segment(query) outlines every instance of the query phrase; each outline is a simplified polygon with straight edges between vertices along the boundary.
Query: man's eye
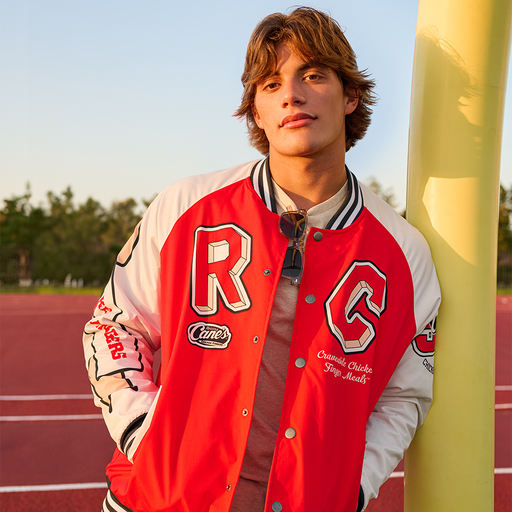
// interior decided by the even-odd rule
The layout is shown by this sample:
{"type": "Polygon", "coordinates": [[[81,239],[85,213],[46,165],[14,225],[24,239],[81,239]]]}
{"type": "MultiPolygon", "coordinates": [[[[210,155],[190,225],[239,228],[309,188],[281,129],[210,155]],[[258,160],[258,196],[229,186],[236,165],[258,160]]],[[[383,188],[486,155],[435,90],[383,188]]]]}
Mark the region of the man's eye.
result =
{"type": "Polygon", "coordinates": [[[305,80],[310,81],[316,81],[320,79],[321,78],[320,75],[314,74],[310,74],[305,77],[305,80]]]}
{"type": "Polygon", "coordinates": [[[265,85],[264,89],[271,90],[273,90],[277,88],[278,87],[278,83],[270,83],[266,85],[265,85]]]}

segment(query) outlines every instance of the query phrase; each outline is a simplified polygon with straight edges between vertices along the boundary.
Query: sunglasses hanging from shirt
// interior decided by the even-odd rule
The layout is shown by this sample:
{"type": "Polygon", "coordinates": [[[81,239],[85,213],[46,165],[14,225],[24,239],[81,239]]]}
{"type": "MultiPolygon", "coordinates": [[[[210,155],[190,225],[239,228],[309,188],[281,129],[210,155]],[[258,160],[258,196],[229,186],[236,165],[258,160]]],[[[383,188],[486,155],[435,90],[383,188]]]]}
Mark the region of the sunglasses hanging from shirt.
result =
{"type": "Polygon", "coordinates": [[[292,285],[299,286],[301,280],[304,267],[304,243],[307,232],[307,214],[306,210],[298,210],[296,211],[287,211],[282,213],[280,218],[279,225],[280,232],[292,241],[292,245],[287,248],[285,259],[281,275],[286,278],[290,279],[292,285]]]}

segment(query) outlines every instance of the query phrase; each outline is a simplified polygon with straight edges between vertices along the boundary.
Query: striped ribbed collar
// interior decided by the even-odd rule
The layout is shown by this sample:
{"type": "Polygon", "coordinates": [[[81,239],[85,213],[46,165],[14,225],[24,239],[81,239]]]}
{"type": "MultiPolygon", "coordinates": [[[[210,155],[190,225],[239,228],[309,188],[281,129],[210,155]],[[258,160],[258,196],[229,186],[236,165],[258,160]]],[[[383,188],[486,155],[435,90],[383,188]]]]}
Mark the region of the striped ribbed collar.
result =
{"type": "MultiPolygon", "coordinates": [[[[359,216],[363,210],[364,205],[362,192],[358,181],[346,166],[348,186],[348,192],[347,199],[326,225],[326,229],[333,229],[331,230],[343,229],[351,225],[359,216]]],[[[256,163],[251,171],[250,176],[252,185],[256,192],[264,202],[268,209],[277,214],[277,209],[269,166],[268,157],[256,163]]]]}

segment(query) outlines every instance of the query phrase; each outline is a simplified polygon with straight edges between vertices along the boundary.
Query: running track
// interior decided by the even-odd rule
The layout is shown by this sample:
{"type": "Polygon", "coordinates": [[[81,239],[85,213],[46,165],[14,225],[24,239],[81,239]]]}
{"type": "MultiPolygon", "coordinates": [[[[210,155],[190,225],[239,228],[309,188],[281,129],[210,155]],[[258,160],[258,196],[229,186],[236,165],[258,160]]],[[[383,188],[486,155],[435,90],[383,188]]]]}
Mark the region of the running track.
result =
{"type": "MultiPolygon", "coordinates": [[[[31,511],[99,512],[105,493],[104,469],[113,451],[113,445],[97,408],[93,405],[84,364],[80,337],[84,325],[92,312],[97,297],[79,296],[0,295],[0,508],[2,512],[31,511]]],[[[499,296],[497,300],[496,431],[495,512],[512,511],[512,300],[512,296],[499,296]]],[[[366,509],[370,512],[399,512],[403,510],[403,471],[401,465],[381,489],[380,496],[366,509]]]]}

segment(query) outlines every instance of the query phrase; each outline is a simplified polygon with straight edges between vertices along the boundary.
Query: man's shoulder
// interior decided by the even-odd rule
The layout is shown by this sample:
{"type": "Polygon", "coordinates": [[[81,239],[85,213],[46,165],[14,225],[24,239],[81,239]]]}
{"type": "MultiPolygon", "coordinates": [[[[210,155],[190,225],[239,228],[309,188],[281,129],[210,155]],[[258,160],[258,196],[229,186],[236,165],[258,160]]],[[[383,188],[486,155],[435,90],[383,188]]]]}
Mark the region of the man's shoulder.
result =
{"type": "Polygon", "coordinates": [[[258,161],[252,161],[222,170],[190,176],[183,179],[170,185],[161,192],[155,199],[150,206],[145,216],[149,219],[158,219],[159,223],[163,223],[162,219],[167,219],[167,223],[173,224],[181,215],[207,196],[239,182],[243,182],[247,178],[258,161]]]}
{"type": "Polygon", "coordinates": [[[179,196],[183,199],[187,197],[194,202],[214,191],[224,188],[247,178],[258,160],[241,164],[225,169],[213,171],[202,174],[192,175],[170,185],[160,193],[161,198],[169,198],[175,196],[179,196]]]}
{"type": "Polygon", "coordinates": [[[406,227],[411,225],[388,203],[371,190],[371,189],[359,181],[359,185],[364,198],[364,206],[381,222],[386,225],[395,223],[405,229],[409,229],[406,227]]]}
{"type": "Polygon", "coordinates": [[[403,251],[407,253],[414,252],[419,252],[430,258],[430,251],[427,243],[423,235],[392,207],[367,187],[360,183],[360,185],[363,195],[365,207],[392,236],[401,247],[403,251]]]}

